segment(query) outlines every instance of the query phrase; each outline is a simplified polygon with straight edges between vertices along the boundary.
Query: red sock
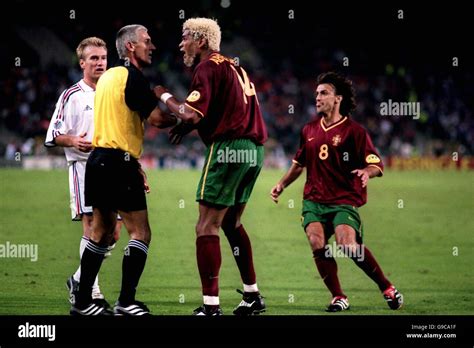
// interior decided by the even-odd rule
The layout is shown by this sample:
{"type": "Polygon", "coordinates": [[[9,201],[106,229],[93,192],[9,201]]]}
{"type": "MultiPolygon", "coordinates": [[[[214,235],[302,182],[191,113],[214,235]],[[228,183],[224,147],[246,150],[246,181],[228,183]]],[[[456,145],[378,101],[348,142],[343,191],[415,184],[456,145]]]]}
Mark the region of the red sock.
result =
{"type": "Polygon", "coordinates": [[[347,297],[342,291],[337,274],[337,264],[332,256],[326,256],[325,253],[327,249],[326,248],[322,248],[313,251],[313,254],[316,265],[320,275],[333,297],[340,296],[347,297]]]}
{"type": "Polygon", "coordinates": [[[364,254],[363,260],[360,260],[360,258],[353,257],[352,259],[356,264],[360,268],[376,283],[381,291],[386,290],[391,284],[384,275],[383,271],[377,262],[375,258],[368,248],[365,247],[365,245],[362,245],[364,251],[363,256],[364,254]]]}
{"type": "Polygon", "coordinates": [[[221,264],[221,253],[219,240],[219,236],[215,235],[205,235],[197,238],[196,243],[196,248],[197,262],[201,280],[203,295],[208,296],[218,296],[219,289],[218,286],[218,277],[221,264]]]}
{"type": "Polygon", "coordinates": [[[240,272],[243,283],[247,285],[251,285],[256,284],[256,276],[253,263],[252,247],[248,236],[242,224],[238,228],[232,231],[224,231],[231,247],[234,257],[240,272]]]}

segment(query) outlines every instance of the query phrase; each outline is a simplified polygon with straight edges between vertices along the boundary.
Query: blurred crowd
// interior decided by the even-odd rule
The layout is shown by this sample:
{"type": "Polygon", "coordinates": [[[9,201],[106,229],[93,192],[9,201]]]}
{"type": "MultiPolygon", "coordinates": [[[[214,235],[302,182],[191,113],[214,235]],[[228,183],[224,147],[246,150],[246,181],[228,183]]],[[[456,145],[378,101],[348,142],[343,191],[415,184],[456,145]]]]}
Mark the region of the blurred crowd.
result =
{"type": "MultiPolygon", "coordinates": [[[[474,155],[474,119],[472,115],[472,76],[449,71],[433,71],[431,66],[411,68],[400,62],[382,62],[372,69],[354,69],[341,67],[341,59],[350,53],[352,58],[361,53],[316,49],[311,55],[312,66],[301,66],[297,59],[266,63],[272,60],[272,53],[241,37],[235,36],[231,41],[222,43],[222,53],[239,58],[240,63],[246,69],[256,86],[259,100],[269,132],[269,140],[266,146],[266,165],[270,167],[283,167],[288,165],[299,144],[299,133],[303,125],[315,117],[314,89],[317,74],[334,69],[343,73],[353,80],[357,99],[357,107],[352,117],[368,129],[377,148],[383,156],[446,155],[455,151],[462,155],[474,155]],[[381,116],[380,104],[389,100],[403,102],[420,102],[421,116],[417,119],[405,116],[381,116]]],[[[13,67],[1,77],[0,89],[0,157],[13,160],[16,152],[25,156],[60,154],[62,149],[46,149],[42,144],[59,95],[66,88],[81,78],[81,72],[72,54],[69,65],[50,64],[46,66],[37,65],[13,67]]],[[[146,126],[143,158],[160,167],[199,167],[204,153],[204,146],[196,134],[190,134],[180,146],[173,146],[169,144],[166,130],[161,130],[146,126]]],[[[185,98],[192,72],[184,67],[179,51],[174,46],[172,52],[162,48],[159,55],[145,73],[154,84],[163,84],[179,97],[185,98]]],[[[113,45],[109,44],[109,57],[114,57],[113,45]]],[[[114,62],[114,58],[109,58],[109,68],[114,62]]],[[[71,43],[71,53],[76,48],[71,43]]]]}

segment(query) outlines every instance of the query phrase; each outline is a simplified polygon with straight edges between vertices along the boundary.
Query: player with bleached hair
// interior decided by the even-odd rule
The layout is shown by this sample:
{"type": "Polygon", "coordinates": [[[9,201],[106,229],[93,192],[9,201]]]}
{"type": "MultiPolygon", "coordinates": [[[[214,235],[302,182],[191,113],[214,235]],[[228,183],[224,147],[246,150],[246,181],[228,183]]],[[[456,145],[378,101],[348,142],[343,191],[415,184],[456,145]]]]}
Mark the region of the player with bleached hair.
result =
{"type": "Polygon", "coordinates": [[[184,64],[189,67],[195,65],[192,82],[188,97],[184,103],[180,102],[163,88],[155,90],[160,99],[184,122],[171,130],[172,141],[178,143],[185,134],[196,128],[203,141],[207,146],[206,160],[198,187],[196,199],[199,203],[199,219],[196,226],[196,255],[202,285],[203,305],[194,311],[195,315],[215,316],[223,314],[220,307],[218,279],[221,262],[219,230],[222,227],[232,249],[243,283],[242,300],[234,310],[234,315],[253,315],[265,311],[265,304],[257,285],[253,261],[251,242],[244,227],[241,222],[241,218],[263,164],[263,145],[267,138],[267,132],[261,112],[255,88],[244,69],[232,60],[220,54],[221,31],[216,21],[208,18],[190,18],[183,23],[182,41],[179,46],[184,55],[184,64]],[[220,158],[218,155],[226,151],[254,154],[254,161],[250,160],[251,155],[239,162],[220,158]]]}
{"type": "MultiPolygon", "coordinates": [[[[84,192],[84,183],[86,162],[92,149],[91,142],[94,130],[94,103],[95,89],[98,79],[107,70],[107,49],[106,44],[102,39],[95,37],[88,37],[80,42],[76,49],[76,53],[80,66],[83,71],[83,78],[61,93],[58,101],[47,132],[45,143],[46,147],[63,146],[69,170],[70,205],[72,221],[82,221],[83,235],[80,244],[80,254],[81,258],[91,235],[92,227],[92,207],[85,205],[84,192]]],[[[75,273],[67,280],[66,284],[69,291],[69,302],[74,305],[79,287],[79,281],[81,273],[80,265],[75,273]]],[[[96,303],[108,306],[104,296],[101,292],[98,281],[96,276],[92,289],[92,297],[96,303]]],[[[119,237],[122,222],[118,221],[114,230],[114,243],[119,237]]]]}

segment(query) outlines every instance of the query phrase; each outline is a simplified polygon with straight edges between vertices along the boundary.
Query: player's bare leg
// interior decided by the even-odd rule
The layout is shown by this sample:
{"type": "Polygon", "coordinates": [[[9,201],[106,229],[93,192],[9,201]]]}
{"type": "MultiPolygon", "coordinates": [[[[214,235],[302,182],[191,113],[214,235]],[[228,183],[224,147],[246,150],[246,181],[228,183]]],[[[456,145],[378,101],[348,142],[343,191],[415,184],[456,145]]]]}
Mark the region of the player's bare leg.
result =
{"type": "Polygon", "coordinates": [[[344,251],[349,254],[351,258],[356,264],[360,268],[377,284],[385,299],[391,309],[399,309],[403,304],[403,297],[385,276],[381,268],[370,250],[363,244],[358,244],[356,238],[356,233],[353,227],[345,224],[336,225],[335,231],[336,237],[336,243],[340,246],[342,246],[344,251]]]}
{"type": "Polygon", "coordinates": [[[199,216],[198,221],[196,227],[196,235],[198,238],[202,236],[209,235],[219,235],[219,230],[222,224],[225,215],[229,207],[215,205],[202,202],[199,205],[199,216]]]}
{"type": "Polygon", "coordinates": [[[113,238],[111,240],[108,248],[108,252],[105,254],[105,258],[107,258],[112,255],[112,251],[115,247],[118,240],[119,240],[122,224],[123,226],[122,220],[117,219],[113,234],[113,238]]]}
{"type": "Polygon", "coordinates": [[[310,244],[311,248],[313,251],[319,249],[324,248],[327,243],[327,239],[325,237],[324,229],[322,224],[319,222],[313,222],[309,224],[308,224],[305,230],[306,235],[310,244]]]}
{"type": "Polygon", "coordinates": [[[133,315],[135,316],[148,315],[150,311],[145,304],[135,299],[136,291],[138,284],[146,263],[148,248],[151,241],[151,230],[149,225],[148,214],[147,210],[125,212],[118,211],[129,234],[130,239],[124,253],[122,268],[122,284],[119,298],[114,308],[115,315],[133,315]]]}
{"type": "Polygon", "coordinates": [[[93,216],[88,214],[84,214],[81,216],[81,220],[83,228],[83,236],[90,238],[92,231],[93,225],[92,227],[93,216]]]}
{"type": "Polygon", "coordinates": [[[111,242],[110,249],[111,251],[115,246],[116,242],[119,240],[122,226],[123,225],[122,220],[117,219],[116,225],[113,234],[113,238],[111,242]]]}
{"type": "Polygon", "coordinates": [[[196,250],[197,262],[202,285],[203,299],[204,306],[197,308],[194,312],[195,315],[222,315],[219,305],[219,296],[218,279],[221,262],[221,255],[219,235],[219,230],[222,224],[223,219],[228,209],[227,207],[211,205],[201,202],[199,205],[199,218],[196,227],[196,250]]]}
{"type": "Polygon", "coordinates": [[[108,244],[113,235],[113,233],[116,223],[116,213],[112,210],[96,208],[93,208],[94,211],[93,214],[92,230],[91,234],[90,239],[99,244],[108,244]]]}
{"type": "Polygon", "coordinates": [[[316,265],[320,275],[328,289],[331,293],[333,298],[327,310],[332,312],[345,310],[349,308],[349,304],[347,300],[347,296],[342,291],[337,274],[337,263],[333,257],[327,253],[328,249],[325,247],[328,241],[326,237],[322,223],[318,222],[313,222],[306,225],[305,232],[311,247],[316,265]]]}
{"type": "Polygon", "coordinates": [[[247,204],[240,204],[231,207],[227,210],[222,223],[222,228],[229,242],[231,249],[240,272],[243,283],[243,292],[238,290],[243,295],[243,299],[235,309],[233,314],[240,315],[247,315],[258,314],[265,311],[265,304],[262,296],[260,295],[256,280],[256,276],[254,268],[252,249],[251,243],[246,231],[240,221],[242,215],[247,204]]]}
{"type": "Polygon", "coordinates": [[[345,224],[340,224],[335,227],[335,237],[337,245],[344,248],[343,250],[354,254],[358,252],[358,244],[356,238],[356,233],[353,227],[345,224]]]}

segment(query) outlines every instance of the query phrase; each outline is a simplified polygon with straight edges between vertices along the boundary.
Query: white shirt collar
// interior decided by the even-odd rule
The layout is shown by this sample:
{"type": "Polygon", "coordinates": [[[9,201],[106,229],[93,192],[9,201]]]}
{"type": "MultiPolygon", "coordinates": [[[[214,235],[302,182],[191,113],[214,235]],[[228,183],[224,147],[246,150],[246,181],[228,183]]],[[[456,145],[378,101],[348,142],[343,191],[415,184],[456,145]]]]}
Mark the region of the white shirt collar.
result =
{"type": "Polygon", "coordinates": [[[95,89],[94,89],[85,83],[83,79],[81,79],[78,83],[78,84],[83,91],[88,92],[95,91],[95,89]]]}

